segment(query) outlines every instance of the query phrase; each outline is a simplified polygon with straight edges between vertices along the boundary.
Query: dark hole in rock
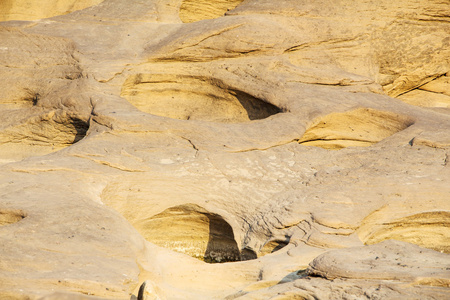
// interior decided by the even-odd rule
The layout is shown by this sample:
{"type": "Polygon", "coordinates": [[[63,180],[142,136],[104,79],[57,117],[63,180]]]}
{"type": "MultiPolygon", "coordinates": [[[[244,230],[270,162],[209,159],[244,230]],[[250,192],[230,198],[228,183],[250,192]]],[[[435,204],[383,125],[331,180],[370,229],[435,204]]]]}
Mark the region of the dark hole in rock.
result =
{"type": "Polygon", "coordinates": [[[194,204],[186,204],[167,209],[156,215],[135,224],[136,228],[142,233],[147,240],[157,245],[182,253],[186,254],[209,263],[216,263],[240,261],[241,257],[239,249],[235,240],[232,228],[220,215],[208,212],[203,208],[194,204]]]}
{"type": "Polygon", "coordinates": [[[21,221],[22,219],[26,217],[26,215],[23,211],[19,210],[14,210],[0,209],[0,226],[2,226],[12,224],[21,221]]]}
{"type": "Polygon", "coordinates": [[[184,120],[198,120],[231,123],[247,122],[253,120],[264,119],[282,111],[277,107],[245,92],[231,88],[220,80],[208,77],[165,74],[138,74],[129,77],[123,85],[121,95],[141,111],[160,116],[184,120]]]}
{"type": "Polygon", "coordinates": [[[247,248],[244,248],[241,252],[241,260],[243,261],[248,260],[252,260],[257,258],[257,256],[256,252],[251,249],[247,248]]]}
{"type": "Polygon", "coordinates": [[[320,118],[313,123],[306,131],[299,142],[304,145],[321,147],[327,149],[339,149],[347,147],[366,147],[376,143],[392,135],[405,129],[414,123],[410,117],[390,112],[380,111],[369,108],[360,108],[352,111],[341,113],[333,113],[320,118]]]}
{"type": "Polygon", "coordinates": [[[75,135],[74,139],[72,143],[72,144],[77,142],[84,138],[89,128],[89,126],[88,122],[75,117],[76,118],[72,118],[71,120],[76,132],[75,135]]]}

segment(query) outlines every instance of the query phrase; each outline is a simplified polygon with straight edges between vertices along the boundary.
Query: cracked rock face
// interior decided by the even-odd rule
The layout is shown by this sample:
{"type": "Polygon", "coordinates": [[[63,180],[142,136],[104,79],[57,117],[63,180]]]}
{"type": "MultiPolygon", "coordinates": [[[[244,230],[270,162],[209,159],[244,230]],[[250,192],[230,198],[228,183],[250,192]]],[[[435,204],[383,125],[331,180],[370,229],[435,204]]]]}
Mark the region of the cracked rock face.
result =
{"type": "Polygon", "coordinates": [[[0,6],[0,138],[0,299],[227,299],[447,299],[449,291],[450,132],[449,89],[450,68],[448,4],[440,0],[358,1],[293,0],[197,1],[165,0],[133,1],[109,0],[101,1],[48,1],[38,7],[26,1],[4,1],[0,6]]]}

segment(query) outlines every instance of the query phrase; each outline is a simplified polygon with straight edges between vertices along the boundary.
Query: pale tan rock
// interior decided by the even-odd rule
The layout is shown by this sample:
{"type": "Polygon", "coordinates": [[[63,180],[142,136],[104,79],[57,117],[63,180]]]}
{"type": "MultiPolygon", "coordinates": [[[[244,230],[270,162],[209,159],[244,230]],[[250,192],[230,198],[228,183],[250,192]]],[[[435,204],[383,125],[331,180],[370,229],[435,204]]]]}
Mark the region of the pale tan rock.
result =
{"type": "Polygon", "coordinates": [[[387,239],[392,239],[406,241],[418,245],[428,247],[441,252],[450,253],[450,249],[448,243],[448,239],[450,236],[448,221],[449,217],[448,212],[437,211],[435,212],[426,212],[402,218],[383,225],[384,226],[372,234],[365,242],[367,244],[375,244],[387,239]]]}
{"type": "Polygon", "coordinates": [[[233,231],[230,225],[218,215],[212,214],[197,205],[187,204],[167,209],[161,213],[145,220],[136,220],[134,225],[143,235],[147,240],[159,246],[183,253],[208,262],[216,262],[239,261],[241,257],[239,249],[235,241],[233,231]]]}
{"type": "Polygon", "coordinates": [[[103,298],[95,297],[86,295],[71,293],[64,293],[58,292],[47,296],[45,296],[39,299],[40,300],[94,300],[105,299],[103,298]]]}
{"type": "Polygon", "coordinates": [[[223,16],[227,11],[233,9],[238,5],[244,0],[233,0],[229,1],[225,0],[215,0],[217,1],[209,0],[182,0],[180,8],[180,19],[185,23],[189,23],[203,20],[207,19],[211,19],[223,16]]]}
{"type": "Polygon", "coordinates": [[[26,216],[22,211],[18,210],[3,210],[1,211],[0,212],[0,226],[9,225],[9,224],[13,224],[20,221],[21,220],[26,216]]]}
{"type": "Polygon", "coordinates": [[[157,289],[153,283],[149,281],[145,281],[141,286],[139,290],[138,297],[137,299],[140,300],[159,300],[161,299],[158,295],[156,291],[156,289],[157,289]]]}
{"type": "Polygon", "coordinates": [[[259,119],[263,119],[281,111],[275,106],[260,100],[242,91],[235,90],[216,79],[206,77],[184,76],[168,74],[138,74],[128,78],[123,85],[121,95],[136,107],[142,111],[156,115],[184,120],[199,120],[221,122],[244,122],[259,119]]]}
{"type": "Polygon", "coordinates": [[[0,93],[0,116],[2,120],[0,127],[0,143],[1,163],[19,160],[30,156],[46,154],[63,148],[81,139],[86,133],[90,109],[86,102],[80,100],[78,93],[82,76],[78,61],[74,56],[76,51],[75,46],[71,41],[59,38],[46,37],[41,35],[26,34],[18,29],[0,27],[0,34],[4,46],[0,51],[1,70],[0,75],[3,84],[0,93]]]}
{"type": "Polygon", "coordinates": [[[105,0],[100,4],[67,14],[30,22],[14,21],[0,23],[0,86],[0,298],[80,298],[133,299],[145,281],[149,297],[164,299],[303,299],[403,299],[448,298],[448,242],[450,118],[445,107],[427,107],[411,105],[389,96],[405,97],[418,91],[445,96],[449,69],[447,5],[444,1],[371,1],[283,0],[245,0],[233,9],[235,2],[154,0],[146,1],[105,0]]]}
{"type": "Polygon", "coordinates": [[[450,82],[448,76],[442,76],[419,87],[419,88],[398,96],[399,99],[409,104],[425,107],[435,107],[450,108],[450,82]]]}
{"type": "Polygon", "coordinates": [[[407,117],[399,115],[368,109],[358,109],[347,113],[338,113],[327,115],[319,121],[315,121],[313,125],[307,129],[305,133],[299,141],[302,145],[316,146],[328,149],[339,149],[350,146],[369,146],[386,138],[397,132],[401,131],[412,125],[413,121],[407,117]]]}
{"type": "Polygon", "coordinates": [[[313,260],[307,270],[296,272],[297,278],[293,277],[292,282],[275,284],[270,287],[262,287],[257,290],[251,290],[245,289],[227,298],[229,299],[342,299],[346,298],[393,299],[405,298],[410,299],[421,299],[426,298],[445,299],[450,281],[447,270],[448,266],[448,256],[431,250],[421,248],[407,243],[392,241],[386,241],[377,245],[329,251],[319,256],[313,260]],[[307,274],[314,276],[308,278],[307,274]],[[333,279],[328,281],[323,279],[333,279]]]}
{"type": "Polygon", "coordinates": [[[445,95],[450,96],[450,77],[448,76],[442,76],[420,87],[421,91],[422,90],[428,91],[436,93],[441,93],[445,95]]]}
{"type": "Polygon", "coordinates": [[[330,251],[316,258],[310,265],[307,271],[310,275],[323,277],[328,279],[343,278],[373,279],[384,280],[393,280],[407,282],[417,285],[423,284],[427,285],[448,287],[450,283],[450,277],[448,271],[449,264],[448,255],[409,244],[395,241],[385,241],[375,245],[343,250],[336,250],[330,251]]]}
{"type": "Polygon", "coordinates": [[[68,13],[101,3],[104,0],[82,0],[80,1],[68,0],[48,1],[50,0],[35,2],[37,1],[23,0],[3,0],[0,4],[0,21],[17,20],[33,20],[47,18],[68,13]]]}
{"type": "Polygon", "coordinates": [[[414,105],[425,107],[435,107],[450,108],[450,96],[444,94],[431,92],[420,89],[416,89],[401,95],[397,97],[399,99],[409,104],[414,105]]]}

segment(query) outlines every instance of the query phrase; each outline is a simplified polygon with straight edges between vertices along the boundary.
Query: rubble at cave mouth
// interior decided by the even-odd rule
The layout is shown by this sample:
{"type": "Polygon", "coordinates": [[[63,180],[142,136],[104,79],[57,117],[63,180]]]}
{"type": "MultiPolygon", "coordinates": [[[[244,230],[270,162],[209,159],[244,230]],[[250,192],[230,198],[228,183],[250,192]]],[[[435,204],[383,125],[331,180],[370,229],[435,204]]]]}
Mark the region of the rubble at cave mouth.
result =
{"type": "MultiPolygon", "coordinates": [[[[136,224],[138,229],[147,240],[159,246],[167,248],[177,252],[183,253],[208,263],[217,263],[241,261],[241,254],[234,237],[233,228],[220,215],[212,213],[197,205],[193,204],[186,204],[169,208],[160,213],[140,222],[136,224]]],[[[245,255],[248,260],[250,255],[245,255]]]]}
{"type": "Polygon", "coordinates": [[[137,74],[129,77],[123,85],[121,95],[137,108],[144,112],[160,116],[183,120],[199,120],[215,122],[234,123],[246,122],[254,120],[264,119],[281,112],[279,108],[240,90],[229,87],[220,80],[209,77],[166,74],[137,74]]]}

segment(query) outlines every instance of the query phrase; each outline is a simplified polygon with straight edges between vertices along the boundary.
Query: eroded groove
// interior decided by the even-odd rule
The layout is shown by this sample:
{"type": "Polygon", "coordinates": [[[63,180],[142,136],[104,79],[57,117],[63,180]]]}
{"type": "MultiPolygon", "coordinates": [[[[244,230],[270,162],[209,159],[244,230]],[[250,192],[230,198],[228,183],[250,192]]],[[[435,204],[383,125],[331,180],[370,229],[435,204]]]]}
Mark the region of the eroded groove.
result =
{"type": "Polygon", "coordinates": [[[31,118],[22,124],[8,128],[0,134],[0,144],[2,140],[11,142],[22,143],[30,143],[42,145],[46,144],[55,146],[63,147],[74,143],[80,140],[85,136],[89,126],[86,121],[77,116],[69,114],[64,111],[52,111],[47,113],[37,116],[31,118]]]}
{"type": "Polygon", "coordinates": [[[437,211],[435,212],[425,212],[405,217],[394,221],[381,224],[381,227],[366,237],[363,241],[366,245],[376,244],[386,240],[393,239],[407,242],[438,251],[446,253],[450,253],[450,246],[448,242],[450,239],[450,213],[445,211],[437,211]]]}
{"type": "Polygon", "coordinates": [[[28,157],[44,155],[67,147],[79,141],[85,137],[89,126],[87,120],[80,116],[71,114],[61,110],[57,110],[44,113],[43,114],[31,117],[20,124],[12,124],[8,127],[0,131],[0,163],[5,162],[9,162],[21,160],[28,157]]]}
{"type": "Polygon", "coordinates": [[[332,113],[317,120],[307,129],[305,133],[299,141],[300,145],[315,146],[327,149],[341,149],[347,147],[366,147],[376,143],[396,133],[405,129],[413,124],[412,118],[390,112],[380,111],[368,108],[360,108],[349,112],[341,113],[332,113]]]}

